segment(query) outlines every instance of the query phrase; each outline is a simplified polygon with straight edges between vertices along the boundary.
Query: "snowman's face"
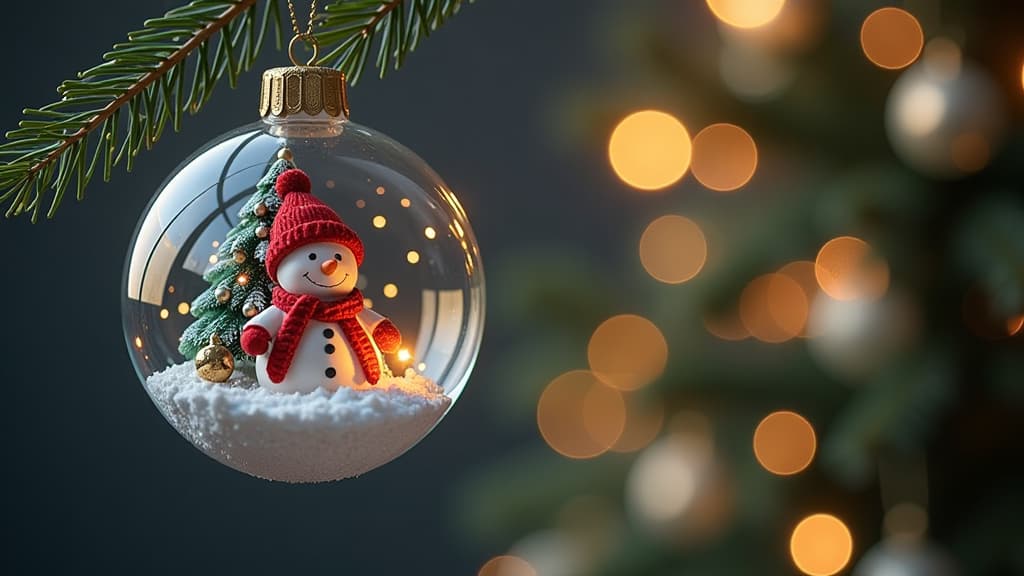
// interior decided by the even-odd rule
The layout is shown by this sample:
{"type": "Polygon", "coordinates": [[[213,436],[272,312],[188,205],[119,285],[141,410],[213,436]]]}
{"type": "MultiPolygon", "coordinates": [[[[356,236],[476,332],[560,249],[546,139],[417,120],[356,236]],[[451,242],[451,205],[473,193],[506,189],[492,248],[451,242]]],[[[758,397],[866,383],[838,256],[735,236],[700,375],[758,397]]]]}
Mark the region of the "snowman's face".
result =
{"type": "Polygon", "coordinates": [[[355,256],[350,249],[338,243],[326,242],[319,242],[306,245],[296,249],[282,260],[277,269],[278,284],[289,293],[300,295],[313,295],[323,300],[338,300],[346,296],[354,289],[358,276],[358,270],[355,256]]]}

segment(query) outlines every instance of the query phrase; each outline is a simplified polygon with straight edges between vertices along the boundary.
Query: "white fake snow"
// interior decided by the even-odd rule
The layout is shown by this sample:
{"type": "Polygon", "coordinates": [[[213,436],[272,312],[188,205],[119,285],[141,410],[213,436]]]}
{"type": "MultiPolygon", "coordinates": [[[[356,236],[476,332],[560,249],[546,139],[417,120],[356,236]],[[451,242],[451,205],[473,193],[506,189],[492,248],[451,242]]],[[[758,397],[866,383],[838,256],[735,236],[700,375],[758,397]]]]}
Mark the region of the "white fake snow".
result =
{"type": "Polygon", "coordinates": [[[145,387],[164,416],[186,438],[208,455],[229,466],[257,477],[288,482],[322,482],[357,476],[396,458],[420,440],[443,416],[451,401],[435,383],[409,369],[404,377],[382,377],[375,387],[343,388],[331,393],[322,389],[306,394],[280,394],[260,388],[254,379],[238,371],[224,384],[206,382],[197,376],[191,362],[172,366],[147,378],[145,387]]]}

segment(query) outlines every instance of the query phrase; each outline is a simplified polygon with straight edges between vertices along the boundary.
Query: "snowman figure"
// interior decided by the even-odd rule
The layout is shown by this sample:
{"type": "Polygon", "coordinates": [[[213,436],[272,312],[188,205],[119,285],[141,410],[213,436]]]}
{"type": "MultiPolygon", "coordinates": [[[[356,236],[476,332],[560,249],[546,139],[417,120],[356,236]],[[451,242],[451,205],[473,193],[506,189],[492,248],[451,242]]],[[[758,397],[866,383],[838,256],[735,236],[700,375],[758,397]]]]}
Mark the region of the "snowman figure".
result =
{"type": "Polygon", "coordinates": [[[261,386],[272,391],[309,393],[320,387],[332,392],[342,386],[354,387],[377,384],[382,372],[382,353],[396,352],[401,342],[400,332],[391,321],[364,307],[362,294],[355,287],[364,254],[362,242],[332,209],[311,194],[310,180],[302,170],[292,169],[281,174],[276,181],[276,189],[283,202],[273,222],[265,262],[268,275],[275,283],[272,294],[272,305],[246,323],[241,335],[241,347],[256,358],[257,378],[261,386]]]}

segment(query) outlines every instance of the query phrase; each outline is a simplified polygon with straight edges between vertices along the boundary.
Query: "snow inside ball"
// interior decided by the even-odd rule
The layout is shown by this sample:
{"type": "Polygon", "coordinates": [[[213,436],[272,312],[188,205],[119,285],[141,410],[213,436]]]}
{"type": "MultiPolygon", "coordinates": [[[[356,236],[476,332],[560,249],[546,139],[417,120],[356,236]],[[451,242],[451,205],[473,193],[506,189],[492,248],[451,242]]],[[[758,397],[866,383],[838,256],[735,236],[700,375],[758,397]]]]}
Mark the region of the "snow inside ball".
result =
{"type": "MultiPolygon", "coordinates": [[[[454,193],[423,160],[393,139],[344,119],[295,115],[274,123],[257,122],[220,136],[191,156],[167,178],[142,216],[127,256],[122,305],[124,336],[140,382],[169,423],[200,450],[227,465],[262,478],[292,482],[317,482],[359,475],[385,463],[412,447],[448,414],[465,387],[479,350],[484,322],[484,277],[478,248],[467,214],[454,193]],[[273,188],[278,176],[296,167],[308,176],[310,194],[330,208],[365,247],[354,288],[360,292],[365,313],[358,313],[381,364],[380,382],[371,389],[343,378],[346,350],[362,346],[344,319],[320,320],[317,311],[308,321],[335,323],[306,331],[289,368],[318,375],[319,382],[286,390],[252,388],[258,360],[243,349],[242,326],[272,308],[274,277],[266,272],[275,216],[288,206],[273,188]],[[236,372],[225,385],[215,385],[197,378],[193,362],[198,349],[207,345],[214,332],[235,357],[236,372]],[[390,320],[401,340],[377,331],[372,317],[390,320]]],[[[317,266],[303,272],[316,282],[345,270],[347,251],[323,249],[299,254],[317,266]],[[329,260],[340,258],[335,272],[329,260]]]]}
{"type": "Polygon", "coordinates": [[[214,384],[200,379],[189,364],[180,364],[153,375],[146,380],[145,387],[160,410],[175,429],[202,451],[222,463],[257,477],[289,482],[322,482],[358,476],[399,456],[429,432],[452,402],[437,385],[410,370],[402,377],[383,377],[374,387],[342,388],[330,393],[323,389],[307,394],[279,394],[260,388],[254,378],[236,371],[226,384],[214,384]]]}

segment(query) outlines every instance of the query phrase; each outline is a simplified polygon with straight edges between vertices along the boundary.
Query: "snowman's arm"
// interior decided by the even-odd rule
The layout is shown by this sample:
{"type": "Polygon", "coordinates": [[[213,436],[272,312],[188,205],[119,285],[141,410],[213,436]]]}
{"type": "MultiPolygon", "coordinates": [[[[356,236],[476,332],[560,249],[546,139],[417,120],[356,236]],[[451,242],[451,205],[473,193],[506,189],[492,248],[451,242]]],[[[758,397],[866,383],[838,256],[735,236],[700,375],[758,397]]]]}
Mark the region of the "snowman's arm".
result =
{"type": "Polygon", "coordinates": [[[365,308],[358,313],[358,317],[368,333],[372,335],[374,341],[380,350],[386,353],[396,353],[401,345],[402,339],[401,334],[395,324],[385,317],[369,309],[365,308]]]}
{"type": "Polygon", "coordinates": [[[249,354],[256,356],[266,353],[273,338],[279,330],[284,318],[284,312],[275,307],[269,307],[258,315],[247,322],[242,331],[241,338],[241,344],[244,351],[249,354]]]}

